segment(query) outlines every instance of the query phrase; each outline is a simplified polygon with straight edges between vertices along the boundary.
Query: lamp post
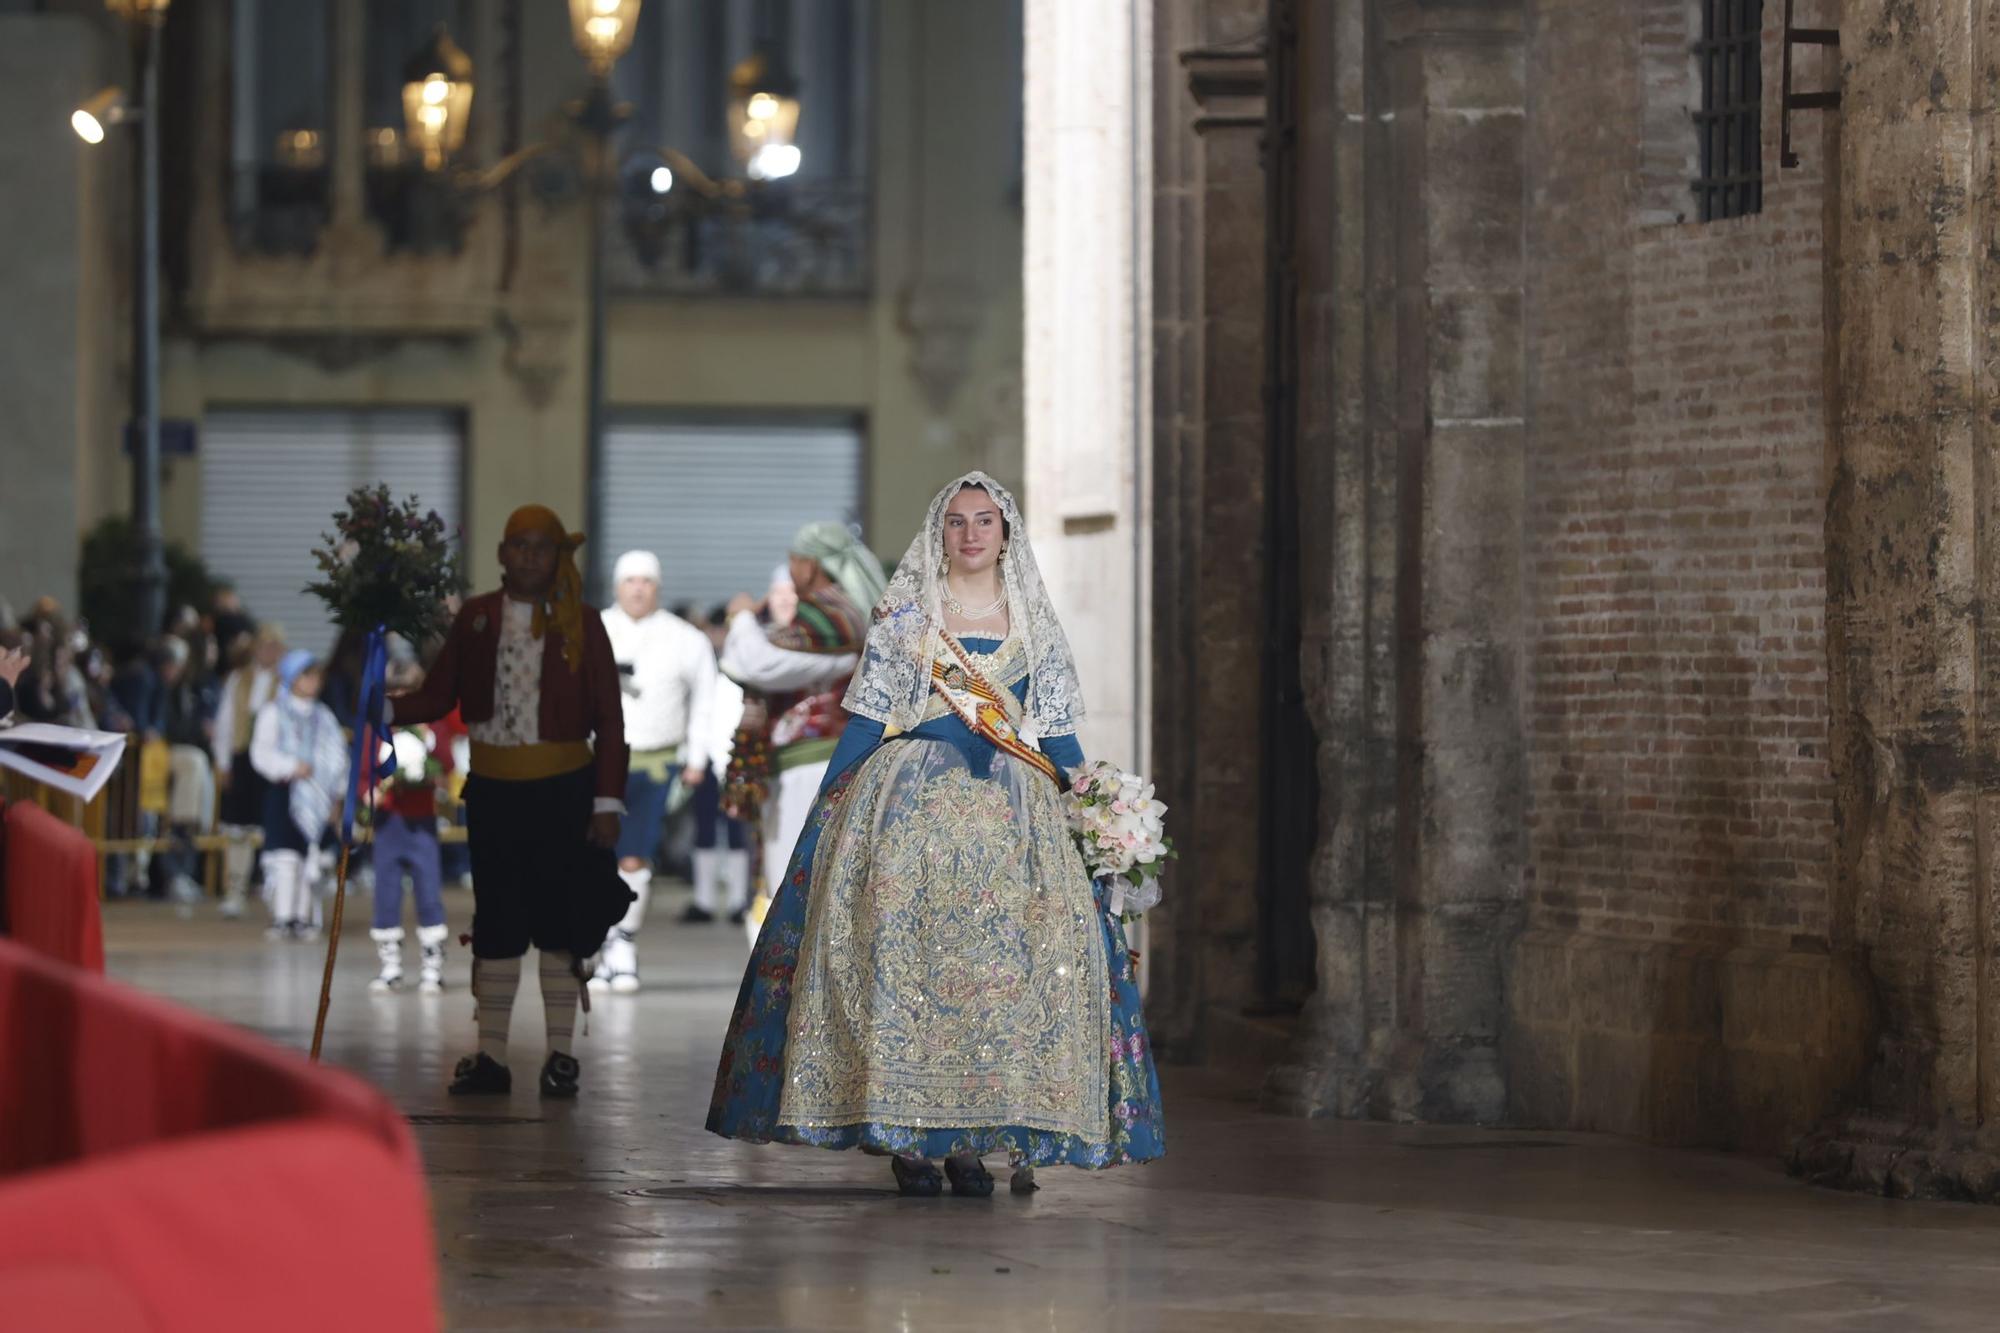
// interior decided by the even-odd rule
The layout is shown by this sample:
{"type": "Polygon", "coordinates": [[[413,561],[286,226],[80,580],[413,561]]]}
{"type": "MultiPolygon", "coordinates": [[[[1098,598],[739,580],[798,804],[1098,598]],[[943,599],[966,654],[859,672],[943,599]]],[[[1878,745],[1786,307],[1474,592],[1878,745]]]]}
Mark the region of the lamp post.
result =
{"type": "MultiPolygon", "coordinates": [[[[586,208],[587,315],[586,332],[586,531],[603,533],[605,453],[607,288],[604,259],[605,203],[618,187],[619,173],[611,140],[631,111],[612,96],[611,74],[634,40],[642,0],[569,0],[573,42],[591,74],[588,91],[565,109],[583,142],[579,172],[586,208]]],[[[766,41],[732,72],[731,83],[732,148],[753,183],[782,178],[797,171],[800,159],[795,141],[799,112],[797,85],[773,43],[766,41]]],[[[472,62],[440,29],[433,41],[406,66],[404,94],[408,141],[423,146],[425,170],[438,173],[463,141],[473,85],[472,62]]],[[[746,191],[743,181],[711,179],[685,156],[669,148],[653,148],[646,152],[657,160],[648,177],[651,189],[663,195],[684,178],[699,196],[740,206],[746,191]]],[[[494,188],[534,158],[564,150],[551,140],[523,147],[485,170],[457,173],[456,188],[470,192],[494,188]]],[[[600,593],[602,569],[593,558],[588,575],[592,594],[600,593]]]]}
{"type": "Polygon", "coordinates": [[[141,633],[148,637],[159,631],[165,620],[166,577],[161,534],[160,505],[161,444],[160,421],[159,261],[160,240],[158,72],[161,27],[171,0],[106,0],[107,8],[128,23],[134,43],[137,97],[127,105],[115,88],[101,91],[72,116],[72,125],[87,143],[102,143],[107,125],[136,120],[138,128],[135,175],[138,221],[134,238],[132,417],[139,427],[132,460],[131,521],[139,546],[138,595],[141,633]]]}
{"type": "MultiPolygon", "coordinates": [[[[605,386],[606,292],[603,249],[604,205],[615,173],[611,169],[611,137],[630,111],[613,99],[609,79],[617,60],[630,48],[636,29],[641,0],[571,0],[572,41],[591,69],[591,86],[584,99],[570,108],[574,121],[587,137],[589,148],[584,174],[586,197],[588,311],[586,366],[586,532],[598,537],[603,533],[605,450],[605,386]]],[[[601,596],[600,560],[593,557],[589,562],[588,584],[592,596],[601,596]]]]}

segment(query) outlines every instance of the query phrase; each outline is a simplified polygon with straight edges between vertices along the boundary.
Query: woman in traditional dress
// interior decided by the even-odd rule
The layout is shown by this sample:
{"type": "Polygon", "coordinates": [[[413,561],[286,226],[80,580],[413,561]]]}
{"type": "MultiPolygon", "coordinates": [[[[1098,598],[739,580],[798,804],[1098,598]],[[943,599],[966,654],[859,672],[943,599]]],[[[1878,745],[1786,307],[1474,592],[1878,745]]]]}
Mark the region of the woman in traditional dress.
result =
{"type": "Polygon", "coordinates": [[[980,1155],[1006,1152],[1016,1194],[1033,1191],[1035,1165],[1105,1166],[1157,1157],[1164,1149],[1158,1085],[1123,930],[1085,869],[1064,815],[1065,773],[1084,762],[1075,734],[1083,709],[1073,656],[1042,584],[1013,496],[977,471],[944,488],[876,609],[862,663],[844,700],[852,716],[754,950],[725,1042],[707,1127],[727,1137],[889,1153],[901,1193],[936,1196],[948,1176],[955,1194],[985,1196],[994,1188],[980,1155]]]}

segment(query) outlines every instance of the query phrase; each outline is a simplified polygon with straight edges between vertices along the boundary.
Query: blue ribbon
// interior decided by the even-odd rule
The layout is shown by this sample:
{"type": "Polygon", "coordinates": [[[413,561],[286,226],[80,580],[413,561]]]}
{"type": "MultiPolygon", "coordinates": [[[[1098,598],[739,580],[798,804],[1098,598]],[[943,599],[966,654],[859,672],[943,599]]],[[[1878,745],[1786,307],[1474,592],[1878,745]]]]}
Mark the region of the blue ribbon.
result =
{"type": "Polygon", "coordinates": [[[381,758],[381,742],[388,739],[388,729],[381,725],[386,697],[386,626],[378,625],[368,635],[365,644],[362,672],[357,692],[353,744],[349,770],[350,778],[341,819],[342,846],[351,843],[353,820],[366,783],[370,789],[394,767],[393,755],[381,758]],[[372,747],[367,744],[371,738],[376,742],[372,747]]]}

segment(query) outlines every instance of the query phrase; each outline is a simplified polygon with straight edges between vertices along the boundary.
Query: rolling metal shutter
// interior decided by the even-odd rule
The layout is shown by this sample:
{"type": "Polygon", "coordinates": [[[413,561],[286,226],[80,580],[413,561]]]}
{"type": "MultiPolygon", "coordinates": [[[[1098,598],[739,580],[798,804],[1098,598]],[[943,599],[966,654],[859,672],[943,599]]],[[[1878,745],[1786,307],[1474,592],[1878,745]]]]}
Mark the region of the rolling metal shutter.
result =
{"type": "Polygon", "coordinates": [[[336,636],[323,604],[303,588],[318,575],[310,554],[352,488],[382,481],[397,498],[412,494],[455,527],[460,523],[464,438],[458,416],[444,411],[314,410],[221,410],[206,414],[202,436],[202,554],[212,571],[234,583],[252,617],[283,626],[292,645],[329,653],[336,636]]]}
{"type": "Polygon", "coordinates": [[[608,590],[610,569],[619,554],[636,548],[654,551],[663,563],[662,605],[691,601],[704,610],[740,591],[762,594],[800,526],[823,519],[858,525],[863,515],[863,441],[854,423],[746,422],[708,424],[627,418],[611,425],[605,440],[604,532],[590,539],[602,583],[608,590]]]}

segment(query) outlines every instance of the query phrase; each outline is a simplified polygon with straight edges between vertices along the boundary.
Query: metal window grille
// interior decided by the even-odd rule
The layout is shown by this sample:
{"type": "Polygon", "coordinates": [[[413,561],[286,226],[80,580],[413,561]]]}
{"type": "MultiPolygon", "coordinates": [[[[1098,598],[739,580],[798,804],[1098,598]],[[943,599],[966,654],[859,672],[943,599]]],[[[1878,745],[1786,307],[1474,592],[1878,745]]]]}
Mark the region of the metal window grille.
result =
{"type": "Polygon", "coordinates": [[[1761,44],[1763,0],[1702,0],[1702,38],[1693,46],[1701,78],[1701,108],[1693,114],[1699,140],[1700,173],[1693,185],[1700,220],[1711,221],[1761,212],[1761,44]]]}

